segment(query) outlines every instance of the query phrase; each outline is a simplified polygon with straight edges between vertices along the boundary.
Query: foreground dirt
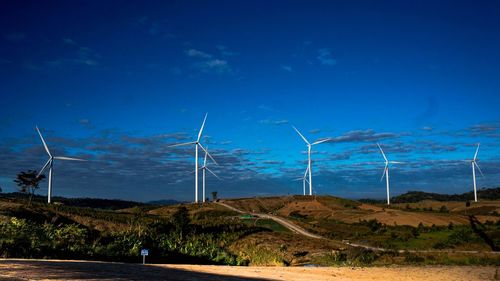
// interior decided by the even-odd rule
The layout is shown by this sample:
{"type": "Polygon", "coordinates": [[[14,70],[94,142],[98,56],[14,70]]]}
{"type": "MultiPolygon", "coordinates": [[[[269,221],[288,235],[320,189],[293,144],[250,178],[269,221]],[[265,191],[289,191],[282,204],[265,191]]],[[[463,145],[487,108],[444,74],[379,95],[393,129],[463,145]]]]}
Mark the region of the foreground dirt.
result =
{"type": "Polygon", "coordinates": [[[27,260],[5,259],[0,261],[0,280],[241,280],[315,280],[319,281],[328,280],[382,280],[386,281],[397,280],[424,280],[428,281],[477,280],[498,280],[500,273],[496,267],[448,266],[416,267],[383,267],[353,268],[345,267],[337,268],[315,267],[242,267],[218,266],[190,265],[149,265],[80,261],[42,260],[27,260]]]}

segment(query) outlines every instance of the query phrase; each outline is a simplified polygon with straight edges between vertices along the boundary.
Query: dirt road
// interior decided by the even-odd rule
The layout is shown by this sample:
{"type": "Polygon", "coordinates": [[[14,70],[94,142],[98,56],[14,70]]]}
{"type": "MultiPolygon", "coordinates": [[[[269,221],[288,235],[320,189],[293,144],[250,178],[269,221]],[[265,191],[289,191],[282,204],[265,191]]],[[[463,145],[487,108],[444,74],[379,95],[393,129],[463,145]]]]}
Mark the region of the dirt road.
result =
{"type": "Polygon", "coordinates": [[[190,265],[148,265],[83,261],[35,260],[0,259],[0,280],[114,280],[217,280],[241,281],[262,280],[287,280],[291,281],[306,280],[324,281],[328,280],[381,281],[391,281],[395,280],[408,281],[420,280],[433,281],[497,280],[500,273],[495,267],[447,266],[405,267],[369,267],[365,268],[335,267],[246,267],[190,265]]]}
{"type": "MultiPolygon", "coordinates": [[[[308,232],[302,228],[283,218],[276,216],[267,214],[255,213],[250,213],[254,216],[261,218],[267,219],[271,219],[279,223],[293,232],[312,238],[321,239],[324,237],[308,232]]],[[[239,213],[248,213],[231,206],[222,202],[215,202],[218,204],[239,213]]]]}
{"type": "MultiPolygon", "coordinates": [[[[319,239],[325,239],[327,238],[314,234],[313,234],[296,225],[290,221],[278,216],[266,214],[258,213],[251,213],[252,215],[260,218],[271,219],[279,223],[290,230],[296,233],[309,237],[319,239]]],[[[398,250],[399,253],[403,253],[407,252],[412,253],[446,253],[444,252],[457,253],[472,254],[483,253],[496,254],[500,255],[500,251],[477,251],[455,250],[398,250]]],[[[375,247],[356,243],[352,243],[340,242],[349,246],[368,249],[374,251],[389,251],[389,249],[379,247],[375,247]]],[[[239,213],[245,214],[249,212],[246,212],[229,205],[222,202],[215,202],[218,204],[239,213]]]]}

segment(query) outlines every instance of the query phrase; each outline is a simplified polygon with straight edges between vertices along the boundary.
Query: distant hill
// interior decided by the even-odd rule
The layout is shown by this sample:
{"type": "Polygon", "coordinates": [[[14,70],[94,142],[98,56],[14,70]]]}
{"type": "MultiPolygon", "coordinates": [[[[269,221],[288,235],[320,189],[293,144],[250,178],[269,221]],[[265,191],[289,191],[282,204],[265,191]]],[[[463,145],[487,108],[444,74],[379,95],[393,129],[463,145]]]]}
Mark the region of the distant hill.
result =
{"type": "MultiPolygon", "coordinates": [[[[74,198],[56,197],[52,197],[53,202],[59,202],[65,205],[69,206],[82,207],[102,209],[115,210],[135,207],[136,206],[140,206],[151,205],[147,203],[114,199],[85,198],[74,198]]],[[[17,192],[11,193],[1,193],[0,197],[8,198],[18,200],[23,200],[27,198],[26,194],[17,192]]],[[[33,201],[40,202],[46,202],[46,196],[36,195],[33,197],[33,201]]]]}
{"type": "Polygon", "coordinates": [[[157,205],[174,205],[178,204],[185,203],[184,201],[179,201],[171,199],[161,199],[163,200],[158,200],[150,201],[146,202],[146,204],[157,205]]]}
{"type": "MultiPolygon", "coordinates": [[[[426,200],[438,201],[442,202],[451,201],[472,201],[474,197],[473,191],[468,192],[461,194],[445,194],[431,193],[419,191],[411,191],[391,198],[391,203],[414,203],[426,200]]],[[[491,188],[478,190],[478,198],[484,200],[500,200],[500,187],[495,188],[491,188]]],[[[382,203],[386,201],[384,200],[364,199],[360,199],[359,202],[372,203],[382,203]]]]}

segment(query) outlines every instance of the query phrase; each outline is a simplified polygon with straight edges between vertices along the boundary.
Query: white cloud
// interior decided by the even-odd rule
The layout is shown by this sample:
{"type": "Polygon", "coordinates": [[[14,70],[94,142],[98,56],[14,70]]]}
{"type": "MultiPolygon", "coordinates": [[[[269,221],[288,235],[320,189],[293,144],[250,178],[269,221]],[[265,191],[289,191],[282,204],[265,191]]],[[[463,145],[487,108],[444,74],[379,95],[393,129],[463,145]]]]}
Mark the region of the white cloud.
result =
{"type": "Polygon", "coordinates": [[[217,58],[211,54],[192,48],[185,51],[186,55],[199,61],[193,63],[194,67],[203,72],[227,73],[231,73],[232,69],[227,60],[217,58]]]}
{"type": "Polygon", "coordinates": [[[212,55],[209,54],[202,51],[201,51],[194,49],[190,49],[186,51],[186,55],[190,57],[195,57],[208,59],[212,58],[212,55]]]}
{"type": "Polygon", "coordinates": [[[262,124],[271,125],[284,125],[289,123],[289,120],[283,119],[278,120],[268,119],[258,121],[262,124]]]}
{"type": "Polygon", "coordinates": [[[288,72],[292,72],[293,70],[291,66],[286,65],[282,65],[281,68],[286,71],[288,72]]]}
{"type": "Polygon", "coordinates": [[[322,65],[326,65],[331,66],[336,65],[337,61],[333,58],[330,50],[326,48],[323,48],[318,50],[318,54],[317,58],[320,62],[322,65]]]}

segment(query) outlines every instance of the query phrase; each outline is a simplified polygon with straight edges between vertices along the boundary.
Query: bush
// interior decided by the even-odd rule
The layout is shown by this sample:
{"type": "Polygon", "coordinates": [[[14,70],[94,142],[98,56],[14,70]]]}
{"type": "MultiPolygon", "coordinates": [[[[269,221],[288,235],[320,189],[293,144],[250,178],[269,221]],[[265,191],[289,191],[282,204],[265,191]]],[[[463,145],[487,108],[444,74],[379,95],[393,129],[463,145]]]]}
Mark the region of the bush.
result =
{"type": "Polygon", "coordinates": [[[447,213],[449,212],[448,208],[444,205],[442,205],[439,210],[440,213],[447,213]]]}

